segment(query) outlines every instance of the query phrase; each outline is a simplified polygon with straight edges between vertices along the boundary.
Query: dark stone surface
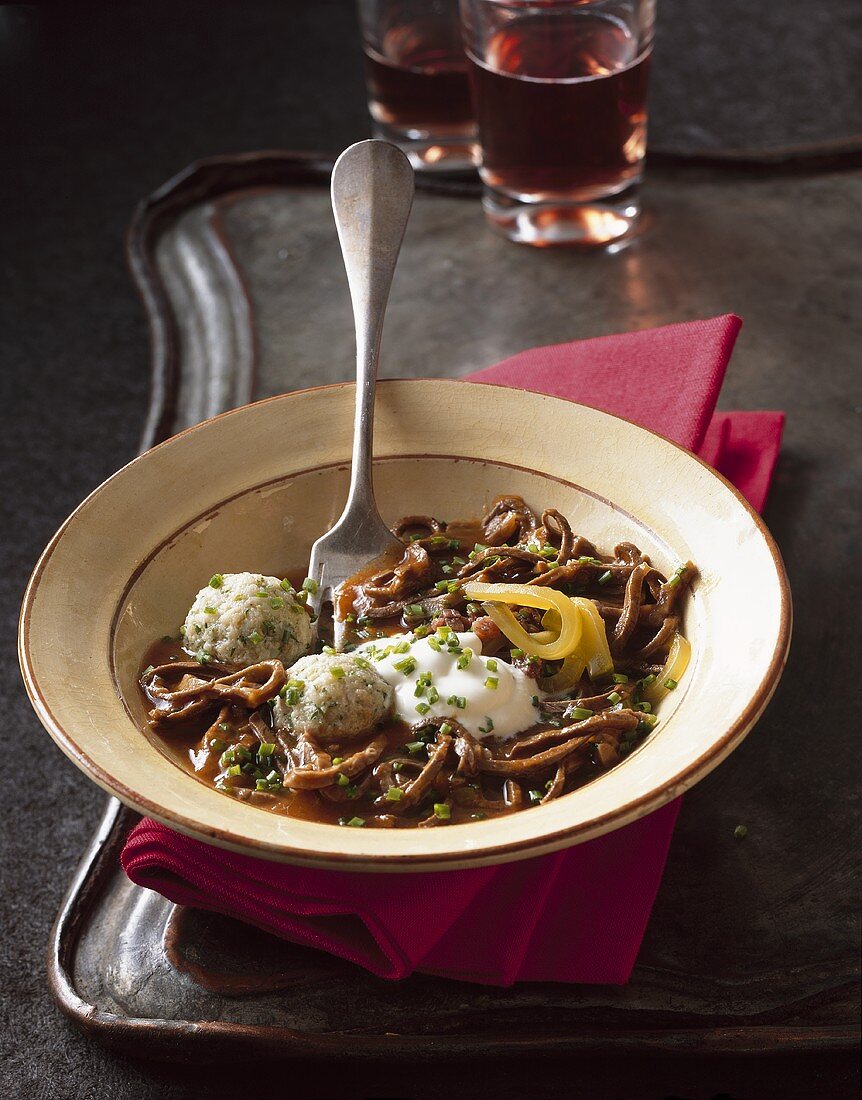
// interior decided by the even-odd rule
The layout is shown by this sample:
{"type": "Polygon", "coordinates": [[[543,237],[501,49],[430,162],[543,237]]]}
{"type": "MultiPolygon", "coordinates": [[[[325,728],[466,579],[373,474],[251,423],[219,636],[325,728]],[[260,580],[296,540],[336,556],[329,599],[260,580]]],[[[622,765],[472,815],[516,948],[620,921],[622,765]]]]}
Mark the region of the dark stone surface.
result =
{"type": "MultiPolygon", "coordinates": [[[[145,321],[124,269],[121,239],[135,201],[194,158],[234,150],[279,146],[337,149],[366,134],[367,127],[350,6],[333,0],[276,4],[68,6],[30,10],[0,7],[0,142],[0,343],[3,567],[0,584],[3,606],[0,684],[6,722],[7,764],[2,773],[0,944],[0,1093],[38,1098],[248,1096],[249,1068],[204,1073],[185,1067],[170,1069],[114,1058],[73,1032],[57,1014],[45,988],[43,957],[48,928],[75,863],[101,811],[103,796],[48,743],[20,688],[14,649],[15,617],[26,577],[49,535],[84,495],[134,453],[147,392],[148,354],[145,321]]],[[[835,223],[836,207],[858,202],[859,178],[838,175],[800,183],[784,197],[799,213],[796,233],[776,238],[774,251],[745,253],[767,290],[778,277],[787,288],[786,315],[808,335],[803,355],[780,336],[780,318],[765,319],[757,300],[724,302],[748,318],[724,404],[737,407],[783,406],[792,413],[788,444],[768,517],[785,551],[797,600],[797,632],[790,673],[760,733],[779,742],[784,729],[815,721],[806,682],[816,676],[828,699],[809,780],[816,783],[818,759],[840,753],[850,785],[859,771],[854,730],[848,728],[846,686],[858,682],[848,646],[853,549],[859,536],[850,465],[858,459],[859,252],[851,219],[835,223]]],[[[498,1065],[469,1071],[473,1093],[551,1095],[585,1095],[583,1082],[604,1068],[607,1085],[589,1096],[851,1095],[856,1059],[777,1059],[766,1054],[756,1059],[713,1060],[689,1056],[666,1062],[628,1060],[612,1067],[544,1062],[541,1068],[498,1065]]],[[[384,1066],[357,1074],[330,1066],[302,1068],[256,1073],[254,1079],[320,1097],[460,1094],[428,1074],[412,1085],[384,1066]]],[[[820,4],[810,34],[831,40],[838,72],[853,38],[835,30],[849,14],[848,3],[820,4]]],[[[788,784],[776,750],[773,771],[759,776],[766,796],[793,810],[805,793],[804,768],[788,784]]],[[[713,278],[709,226],[694,229],[686,262],[693,281],[713,278]]],[[[821,826],[825,853],[833,836],[847,835],[849,806],[839,804],[821,826]]],[[[757,738],[750,739],[732,761],[757,783],[757,738]]],[[[829,139],[834,116],[823,109],[806,116],[809,132],[829,139]]],[[[743,79],[743,58],[728,51],[728,81],[743,79]]],[[[727,768],[703,783],[704,797],[730,782],[727,768]]],[[[787,80],[807,67],[788,52],[787,80]]],[[[706,4],[684,6],[699,28],[706,4]]],[[[573,321],[588,334],[598,330],[588,316],[573,321]]],[[[764,177],[765,210],[777,200],[764,177]]],[[[733,204],[732,177],[725,177],[726,202],[733,204]]],[[[685,914],[661,914],[655,918],[685,920],[685,914]]],[[[787,894],[799,888],[788,873],[787,894]]],[[[851,866],[846,889],[856,889],[851,866]]]]}

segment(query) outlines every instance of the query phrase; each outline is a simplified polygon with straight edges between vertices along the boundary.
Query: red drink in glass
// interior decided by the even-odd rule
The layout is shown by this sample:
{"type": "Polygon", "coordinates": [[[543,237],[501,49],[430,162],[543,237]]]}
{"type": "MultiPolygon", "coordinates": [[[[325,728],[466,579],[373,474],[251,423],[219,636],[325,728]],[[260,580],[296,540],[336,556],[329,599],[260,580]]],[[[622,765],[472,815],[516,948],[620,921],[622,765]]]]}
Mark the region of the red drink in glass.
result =
{"type": "Polygon", "coordinates": [[[411,49],[410,35],[406,35],[405,49],[391,50],[388,56],[382,56],[366,46],[366,68],[370,111],[375,121],[400,128],[408,132],[415,131],[417,136],[443,129],[448,133],[462,131],[471,138],[475,131],[466,58],[456,62],[440,55],[440,51],[418,44],[411,49]]]}
{"type": "Polygon", "coordinates": [[[400,144],[417,169],[464,168],[475,165],[475,128],[466,58],[461,40],[457,0],[360,0],[359,8],[363,26],[369,110],[375,123],[375,135],[400,144]]]}
{"type": "Polygon", "coordinates": [[[651,24],[635,18],[639,0],[626,4],[577,2],[527,3],[464,0],[470,74],[482,150],[481,175],[486,186],[484,205],[490,221],[509,238],[536,244],[607,243],[629,234],[638,214],[636,188],[641,178],[646,142],[646,105],[651,46],[651,24]],[[490,16],[496,10],[507,17],[496,20],[490,16]],[[620,17],[627,9],[630,19],[620,17]]]}

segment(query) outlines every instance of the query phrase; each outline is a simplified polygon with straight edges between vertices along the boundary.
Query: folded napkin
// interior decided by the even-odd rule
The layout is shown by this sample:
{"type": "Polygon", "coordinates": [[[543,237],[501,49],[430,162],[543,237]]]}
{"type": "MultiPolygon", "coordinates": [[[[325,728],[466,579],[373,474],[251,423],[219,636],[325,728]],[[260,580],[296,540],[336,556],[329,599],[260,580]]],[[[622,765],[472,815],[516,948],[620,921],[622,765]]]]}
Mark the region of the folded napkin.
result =
{"type": "MultiPolygon", "coordinates": [[[[630,975],[659,885],[680,803],[676,801],[624,828],[559,853],[501,866],[420,874],[362,874],[298,868],[229,852],[181,835],[147,818],[133,828],[120,858],[128,878],[179,903],[228,914],[297,943],[323,949],[391,980],[419,971],[503,987],[517,980],[624,984],[630,975]]],[[[729,316],[527,351],[470,377],[479,381],[532,389],[586,403],[630,418],[696,451],[735,483],[757,509],[762,508],[779,449],[783,415],[779,413],[715,413],[715,403],[741,321],[729,316]]]]}

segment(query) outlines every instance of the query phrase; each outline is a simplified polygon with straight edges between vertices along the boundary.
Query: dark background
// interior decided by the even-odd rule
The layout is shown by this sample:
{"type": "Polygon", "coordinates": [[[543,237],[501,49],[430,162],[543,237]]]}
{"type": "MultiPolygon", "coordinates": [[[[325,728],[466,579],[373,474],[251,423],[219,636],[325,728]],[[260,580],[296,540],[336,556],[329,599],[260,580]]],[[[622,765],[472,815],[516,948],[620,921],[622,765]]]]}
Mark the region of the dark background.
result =
{"type": "MultiPolygon", "coordinates": [[[[143,5],[0,6],[0,449],[4,487],[0,504],[2,626],[0,672],[5,767],[0,772],[0,1005],[0,1090],[7,1097],[176,1097],[248,1095],[269,1073],[245,1066],[214,1072],[165,1068],[116,1059],[73,1031],[57,1013],[47,993],[43,959],[48,930],[74,866],[101,812],[104,797],[47,742],[23,695],[14,651],[15,619],[26,579],[48,537],[82,497],[135,453],[148,392],[149,349],[145,319],[124,267],[123,235],[136,202],[196,157],[271,146],[336,151],[369,132],[353,6],[348,0],[198,4],[160,1],[143,5]]],[[[740,5],[664,0],[663,20],[687,19],[692,49],[666,58],[664,91],[657,98],[653,134],[670,150],[698,144],[708,152],[768,139],[774,147],[841,144],[862,130],[858,92],[858,6],[844,0],[818,4],[740,5]],[[705,106],[713,94],[724,131],[709,133],[705,106]],[[753,13],[759,7],[780,9],[783,31],[777,36],[769,11],[753,13]],[[718,48],[723,59],[719,66],[703,63],[718,48]],[[690,113],[673,114],[684,92],[690,113]],[[748,113],[733,106],[748,99],[748,113]]],[[[457,1072],[455,1083],[435,1070],[420,1073],[435,1095],[456,1097],[473,1093],[564,1095],[577,1088],[578,1067],[544,1061],[539,1067],[485,1066],[457,1072]]],[[[679,1095],[703,1097],[731,1091],[736,1097],[773,1095],[775,1069],[768,1055],[733,1067],[693,1057],[676,1059],[667,1089],[679,1095]]],[[[273,1075],[280,1091],[322,1096],[414,1096],[403,1070],[365,1068],[360,1079],[348,1065],[334,1084],[331,1069],[317,1086],[311,1070],[284,1067],[273,1075]]],[[[812,1057],[783,1063],[782,1077],[798,1081],[785,1095],[819,1095],[824,1074],[834,1081],[834,1063],[812,1057]]],[[[641,1096],[644,1065],[607,1067],[622,1096],[641,1096]]],[[[661,1095],[662,1068],[652,1065],[650,1095],[661,1095]]]]}

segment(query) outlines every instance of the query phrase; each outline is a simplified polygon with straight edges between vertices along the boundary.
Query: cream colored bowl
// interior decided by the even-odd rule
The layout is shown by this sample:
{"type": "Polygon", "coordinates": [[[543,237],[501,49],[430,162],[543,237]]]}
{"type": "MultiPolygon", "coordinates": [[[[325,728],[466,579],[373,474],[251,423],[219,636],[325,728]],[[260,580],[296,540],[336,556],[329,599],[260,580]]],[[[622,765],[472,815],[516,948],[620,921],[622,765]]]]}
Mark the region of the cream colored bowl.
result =
{"type": "Polygon", "coordinates": [[[375,480],[380,510],[389,522],[407,512],[431,513],[449,519],[475,517],[502,492],[521,493],[535,508],[556,507],[603,550],[626,538],[637,543],[665,573],[689,557],[701,569],[684,623],[693,647],[692,663],[679,689],[661,703],[659,728],[637,751],[605,775],[555,802],[499,819],[428,830],[363,830],[301,822],[245,804],[204,785],[170,761],[141,731],[146,716],[135,682],[142,655],[153,639],[176,632],[197,590],[214,572],[253,571],[277,575],[306,566],[311,543],[339,515],[346,493],[353,413],[353,386],[339,385],[289,394],[224,414],[159,445],[117,473],[86,499],[55,536],[36,567],[23,603],[19,644],[25,682],[40,720],[65,753],[100,785],[136,809],[204,841],[267,858],[334,868],[378,871],[442,869],[524,858],[579,843],[652,812],[706,775],[745,737],[772,696],[786,659],[791,629],[790,595],[780,556],[764,524],[734,489],[691,454],[651,432],[594,409],[543,395],[457,381],[383,381],[377,396],[375,480]]]}

